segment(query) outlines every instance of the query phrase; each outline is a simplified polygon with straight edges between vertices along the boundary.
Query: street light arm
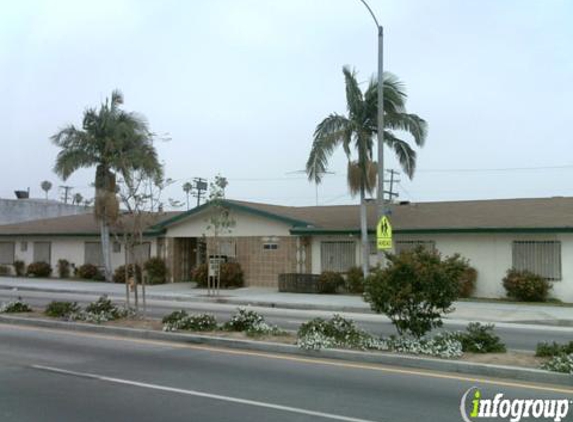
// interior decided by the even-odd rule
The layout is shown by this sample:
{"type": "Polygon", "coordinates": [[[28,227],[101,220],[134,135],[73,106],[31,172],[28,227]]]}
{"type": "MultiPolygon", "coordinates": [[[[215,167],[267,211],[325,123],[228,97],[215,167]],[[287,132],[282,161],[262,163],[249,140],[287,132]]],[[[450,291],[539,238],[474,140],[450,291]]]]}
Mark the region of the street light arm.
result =
{"type": "Polygon", "coordinates": [[[365,0],[359,0],[368,10],[374,21],[378,30],[380,31],[381,26],[380,26],[376,17],[373,11],[365,0]]]}

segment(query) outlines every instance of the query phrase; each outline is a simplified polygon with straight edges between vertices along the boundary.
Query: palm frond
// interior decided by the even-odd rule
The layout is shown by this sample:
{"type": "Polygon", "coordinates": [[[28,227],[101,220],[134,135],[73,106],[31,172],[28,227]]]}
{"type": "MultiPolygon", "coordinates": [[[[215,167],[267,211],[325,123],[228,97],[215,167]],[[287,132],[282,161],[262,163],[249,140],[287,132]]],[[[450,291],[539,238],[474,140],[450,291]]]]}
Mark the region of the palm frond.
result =
{"type": "Polygon", "coordinates": [[[385,143],[395,151],[396,155],[401,166],[403,170],[408,176],[412,180],[415,171],[416,165],[416,158],[417,156],[416,151],[413,150],[407,142],[398,138],[391,133],[385,130],[384,135],[384,139],[385,143]]]}
{"type": "Polygon", "coordinates": [[[384,125],[386,129],[401,130],[407,132],[412,135],[417,146],[423,146],[427,136],[427,125],[426,121],[415,114],[401,113],[388,113],[385,117],[384,125]]]}
{"type": "Polygon", "coordinates": [[[306,170],[309,180],[316,183],[320,183],[328,164],[328,160],[332,154],[337,145],[347,140],[350,123],[346,117],[336,114],[332,114],[326,118],[317,126],[314,134],[314,138],[310,154],[306,166],[306,170]]]}
{"type": "Polygon", "coordinates": [[[363,113],[364,104],[363,103],[363,95],[356,79],[356,72],[352,70],[347,66],[343,66],[343,73],[345,78],[346,94],[347,107],[350,120],[360,120],[363,113]]]}
{"type": "Polygon", "coordinates": [[[58,153],[53,171],[64,180],[67,180],[70,175],[80,168],[92,167],[98,163],[98,158],[85,149],[79,148],[66,148],[68,149],[63,149],[58,153]]]}

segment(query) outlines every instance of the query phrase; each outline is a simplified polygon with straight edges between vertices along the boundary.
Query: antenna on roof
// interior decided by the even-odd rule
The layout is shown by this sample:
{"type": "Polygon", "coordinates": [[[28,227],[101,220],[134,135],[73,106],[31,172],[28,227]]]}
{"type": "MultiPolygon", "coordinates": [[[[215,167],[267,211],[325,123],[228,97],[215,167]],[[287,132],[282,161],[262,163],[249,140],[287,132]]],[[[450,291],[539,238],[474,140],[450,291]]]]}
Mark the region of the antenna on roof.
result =
{"type": "MultiPolygon", "coordinates": [[[[293,171],[285,173],[286,175],[295,174],[306,174],[306,170],[295,170],[297,171],[293,171]]],[[[320,205],[319,204],[318,193],[318,183],[315,183],[315,192],[316,206],[320,205]]],[[[320,172],[320,175],[332,175],[337,173],[330,171],[327,170],[323,172],[320,172]]]]}

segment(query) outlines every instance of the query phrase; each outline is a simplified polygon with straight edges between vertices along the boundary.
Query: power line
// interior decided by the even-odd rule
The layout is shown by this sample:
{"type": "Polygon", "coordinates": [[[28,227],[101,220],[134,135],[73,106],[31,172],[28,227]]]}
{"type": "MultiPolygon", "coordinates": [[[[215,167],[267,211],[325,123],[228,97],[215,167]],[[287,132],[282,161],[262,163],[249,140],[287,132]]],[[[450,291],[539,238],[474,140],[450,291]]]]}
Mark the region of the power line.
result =
{"type": "Polygon", "coordinates": [[[511,171],[550,170],[573,169],[573,165],[561,165],[557,166],[542,166],[520,167],[491,168],[469,168],[431,169],[418,169],[417,172],[432,173],[443,173],[466,172],[507,172],[511,171]]]}

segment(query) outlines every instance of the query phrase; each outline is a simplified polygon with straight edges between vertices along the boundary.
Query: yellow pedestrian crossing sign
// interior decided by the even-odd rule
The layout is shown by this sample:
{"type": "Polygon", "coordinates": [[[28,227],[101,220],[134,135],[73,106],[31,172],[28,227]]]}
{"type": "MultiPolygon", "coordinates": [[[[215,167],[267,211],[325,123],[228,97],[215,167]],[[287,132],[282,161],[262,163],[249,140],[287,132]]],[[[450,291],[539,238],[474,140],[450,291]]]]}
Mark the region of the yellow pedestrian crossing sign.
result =
{"type": "Polygon", "coordinates": [[[380,250],[392,249],[392,227],[389,220],[385,215],[380,220],[377,226],[377,249],[380,250]]]}

